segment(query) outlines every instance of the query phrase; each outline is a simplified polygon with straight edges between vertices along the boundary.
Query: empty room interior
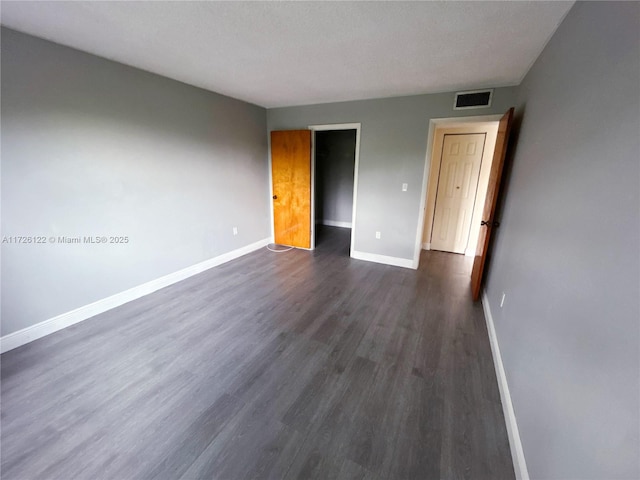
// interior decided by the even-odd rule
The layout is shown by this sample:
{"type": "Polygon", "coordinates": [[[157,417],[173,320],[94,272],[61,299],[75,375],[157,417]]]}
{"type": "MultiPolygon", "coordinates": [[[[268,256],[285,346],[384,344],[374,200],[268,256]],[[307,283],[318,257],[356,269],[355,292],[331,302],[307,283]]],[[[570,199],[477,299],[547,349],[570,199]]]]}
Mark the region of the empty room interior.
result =
{"type": "Polygon", "coordinates": [[[2,479],[549,479],[640,479],[640,2],[488,1],[461,2],[177,2],[1,1],[1,166],[0,471],[2,479]]]}

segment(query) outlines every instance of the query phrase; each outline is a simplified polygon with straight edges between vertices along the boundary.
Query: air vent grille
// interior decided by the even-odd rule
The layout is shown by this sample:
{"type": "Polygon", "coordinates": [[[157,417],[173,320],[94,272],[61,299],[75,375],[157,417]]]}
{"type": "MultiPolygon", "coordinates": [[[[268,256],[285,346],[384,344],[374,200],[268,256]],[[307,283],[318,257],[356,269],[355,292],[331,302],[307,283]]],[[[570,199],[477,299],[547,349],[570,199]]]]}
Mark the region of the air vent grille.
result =
{"type": "Polygon", "coordinates": [[[456,93],[454,101],[454,110],[470,109],[486,108],[491,106],[493,88],[488,90],[482,90],[459,92],[456,93]]]}

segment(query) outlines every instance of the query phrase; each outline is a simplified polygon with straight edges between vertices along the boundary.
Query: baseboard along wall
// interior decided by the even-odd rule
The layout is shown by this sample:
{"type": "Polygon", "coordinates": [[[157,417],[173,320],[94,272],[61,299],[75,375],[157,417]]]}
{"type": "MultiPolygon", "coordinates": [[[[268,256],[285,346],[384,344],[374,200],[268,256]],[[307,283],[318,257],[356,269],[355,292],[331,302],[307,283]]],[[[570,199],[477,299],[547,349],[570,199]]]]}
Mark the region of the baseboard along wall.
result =
{"type": "Polygon", "coordinates": [[[352,223],[350,222],[339,221],[329,220],[320,220],[319,224],[320,223],[323,225],[336,227],[347,228],[352,228],[352,223]]]}
{"type": "Polygon", "coordinates": [[[137,299],[209,269],[230,261],[264,247],[273,241],[270,237],[248,245],[153,280],[108,297],[51,318],[31,326],[4,336],[0,338],[0,353],[6,352],[85,320],[119,306],[137,299]]]}
{"type": "Polygon", "coordinates": [[[389,265],[413,269],[417,269],[417,265],[414,260],[407,259],[383,255],[375,254],[353,250],[351,253],[351,257],[356,259],[389,265]]]}
{"type": "Polygon", "coordinates": [[[529,476],[526,463],[514,409],[512,403],[507,380],[502,360],[490,306],[486,290],[482,291],[482,302],[494,363],[505,420],[512,457],[516,479],[519,480],[529,480],[529,476]]]}

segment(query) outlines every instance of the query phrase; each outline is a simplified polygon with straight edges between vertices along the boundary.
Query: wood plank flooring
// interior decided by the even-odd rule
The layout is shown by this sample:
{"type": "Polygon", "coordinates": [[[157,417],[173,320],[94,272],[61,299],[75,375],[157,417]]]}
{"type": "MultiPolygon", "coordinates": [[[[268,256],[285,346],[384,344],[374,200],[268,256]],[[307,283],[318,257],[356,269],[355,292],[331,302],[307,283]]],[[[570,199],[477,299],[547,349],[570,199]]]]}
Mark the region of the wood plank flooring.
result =
{"type": "Polygon", "coordinates": [[[469,288],[470,263],[464,256],[424,251],[418,271],[349,259],[349,230],[325,227],[320,233],[315,252],[295,250],[283,253],[260,250],[5,354],[1,358],[1,466],[3,479],[371,479],[513,479],[514,474],[482,307],[471,302],[469,288]]]}

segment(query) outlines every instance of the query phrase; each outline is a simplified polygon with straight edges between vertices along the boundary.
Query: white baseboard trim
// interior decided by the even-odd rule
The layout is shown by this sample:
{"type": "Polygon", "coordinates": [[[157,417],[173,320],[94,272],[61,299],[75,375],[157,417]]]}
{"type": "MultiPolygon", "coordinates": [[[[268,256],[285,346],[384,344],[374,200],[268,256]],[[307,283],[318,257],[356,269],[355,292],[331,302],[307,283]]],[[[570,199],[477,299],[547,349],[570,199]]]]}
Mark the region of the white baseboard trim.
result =
{"type": "Polygon", "coordinates": [[[271,242],[271,237],[262,240],[207,260],[129,289],[111,296],[54,317],[23,329],[4,336],[0,338],[0,353],[4,353],[28,343],[97,315],[190,277],[264,247],[271,242]]]}
{"type": "Polygon", "coordinates": [[[424,250],[430,250],[431,244],[429,243],[422,243],[421,248],[424,250]]]}
{"type": "Polygon", "coordinates": [[[500,350],[486,290],[482,291],[482,303],[495,367],[508,436],[515,474],[517,480],[529,480],[529,476],[518,428],[516,418],[502,361],[500,350]]]}
{"type": "Polygon", "coordinates": [[[329,226],[345,228],[352,228],[352,223],[350,222],[339,221],[327,220],[321,220],[320,223],[324,225],[329,226]]]}
{"type": "Polygon", "coordinates": [[[382,255],[363,252],[353,250],[351,253],[351,257],[356,259],[389,265],[413,269],[417,269],[417,265],[414,266],[415,263],[414,260],[406,259],[395,257],[382,255]]]}

